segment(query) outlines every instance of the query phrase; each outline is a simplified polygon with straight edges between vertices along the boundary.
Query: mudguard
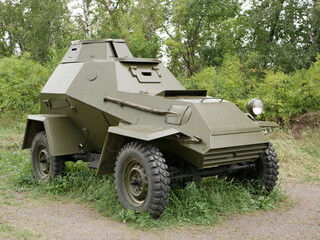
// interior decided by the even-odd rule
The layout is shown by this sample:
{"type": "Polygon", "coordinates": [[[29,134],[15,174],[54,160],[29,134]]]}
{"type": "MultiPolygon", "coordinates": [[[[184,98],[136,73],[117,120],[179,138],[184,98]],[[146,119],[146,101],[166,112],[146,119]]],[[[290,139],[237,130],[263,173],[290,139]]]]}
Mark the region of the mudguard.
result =
{"type": "Polygon", "coordinates": [[[143,125],[119,125],[121,126],[111,127],[109,128],[108,132],[124,136],[142,140],[147,141],[149,141],[172,135],[177,133],[180,132],[173,128],[158,127],[143,125]]]}
{"type": "Polygon", "coordinates": [[[155,128],[154,126],[138,125],[121,125],[114,127],[109,127],[105,140],[98,167],[97,171],[97,175],[101,175],[113,172],[114,166],[116,159],[118,153],[123,145],[129,140],[137,139],[145,141],[149,141],[172,135],[180,132],[172,128],[168,129],[163,127],[155,128]]]}
{"type": "Polygon", "coordinates": [[[28,117],[24,140],[22,148],[24,149],[31,148],[33,138],[37,133],[41,131],[45,131],[48,139],[48,143],[51,156],[59,156],[80,153],[80,149],[79,146],[83,146],[85,144],[86,140],[81,131],[78,130],[70,118],[64,115],[52,115],[41,114],[37,115],[29,115],[28,117]]]}

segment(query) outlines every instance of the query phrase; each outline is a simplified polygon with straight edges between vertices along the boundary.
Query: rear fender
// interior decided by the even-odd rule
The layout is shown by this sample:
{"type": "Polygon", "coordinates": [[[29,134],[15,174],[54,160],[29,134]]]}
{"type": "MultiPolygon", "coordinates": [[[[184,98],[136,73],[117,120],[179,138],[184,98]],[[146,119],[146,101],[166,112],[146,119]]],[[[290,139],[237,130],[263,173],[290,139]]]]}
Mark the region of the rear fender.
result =
{"type": "Polygon", "coordinates": [[[78,147],[85,144],[86,140],[81,131],[78,130],[71,120],[71,119],[64,115],[44,115],[41,114],[37,115],[29,115],[28,117],[24,140],[22,148],[24,149],[31,148],[33,138],[37,133],[41,131],[45,131],[48,139],[48,143],[51,156],[55,156],[68,155],[73,154],[80,153],[80,148],[78,147]]]}

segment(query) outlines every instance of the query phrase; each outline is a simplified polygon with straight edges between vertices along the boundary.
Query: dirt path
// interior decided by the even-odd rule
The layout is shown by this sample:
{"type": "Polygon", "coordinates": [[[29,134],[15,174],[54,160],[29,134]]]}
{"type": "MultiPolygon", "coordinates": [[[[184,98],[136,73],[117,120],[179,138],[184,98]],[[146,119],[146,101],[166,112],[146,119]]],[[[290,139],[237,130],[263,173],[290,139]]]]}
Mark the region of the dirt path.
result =
{"type": "Polygon", "coordinates": [[[217,239],[221,240],[228,239],[287,239],[320,240],[320,184],[303,184],[291,183],[286,186],[290,196],[297,204],[290,208],[229,217],[218,225],[207,227],[200,227],[199,226],[159,230],[153,230],[144,232],[133,228],[121,223],[108,220],[95,211],[81,204],[54,201],[42,199],[37,200],[28,198],[21,194],[15,194],[15,198],[7,199],[7,204],[2,204],[0,211],[0,220],[13,227],[18,231],[22,233],[18,237],[14,234],[2,237],[1,240],[6,239],[14,239],[18,238],[27,239],[75,239],[79,240],[83,239],[88,240],[92,239],[97,240],[108,239],[112,240],[123,239],[141,240],[158,239],[193,239],[217,239]]]}

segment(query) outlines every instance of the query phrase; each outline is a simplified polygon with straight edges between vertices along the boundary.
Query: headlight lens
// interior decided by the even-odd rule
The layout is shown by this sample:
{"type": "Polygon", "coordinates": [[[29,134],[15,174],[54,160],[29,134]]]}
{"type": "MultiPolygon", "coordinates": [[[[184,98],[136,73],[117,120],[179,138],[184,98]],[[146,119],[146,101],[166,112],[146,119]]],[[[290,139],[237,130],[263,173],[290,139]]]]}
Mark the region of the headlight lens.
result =
{"type": "Polygon", "coordinates": [[[262,114],[263,110],[263,104],[262,100],[255,98],[251,99],[247,104],[247,108],[248,112],[252,115],[257,116],[261,114],[262,114]]]}

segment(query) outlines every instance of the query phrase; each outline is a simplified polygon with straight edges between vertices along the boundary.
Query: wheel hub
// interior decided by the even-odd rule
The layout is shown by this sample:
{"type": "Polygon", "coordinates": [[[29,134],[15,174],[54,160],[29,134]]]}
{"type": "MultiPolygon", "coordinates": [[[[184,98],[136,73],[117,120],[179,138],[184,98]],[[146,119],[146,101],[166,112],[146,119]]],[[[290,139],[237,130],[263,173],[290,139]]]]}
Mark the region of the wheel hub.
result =
{"type": "Polygon", "coordinates": [[[47,149],[45,147],[41,147],[39,150],[39,156],[38,154],[39,164],[39,170],[41,174],[45,176],[48,175],[50,168],[50,158],[47,149]]]}
{"type": "Polygon", "coordinates": [[[148,188],[147,176],[143,167],[138,160],[134,159],[131,159],[128,163],[125,169],[124,180],[125,193],[129,202],[133,205],[137,207],[141,206],[144,202],[146,198],[147,194],[148,188]]]}

